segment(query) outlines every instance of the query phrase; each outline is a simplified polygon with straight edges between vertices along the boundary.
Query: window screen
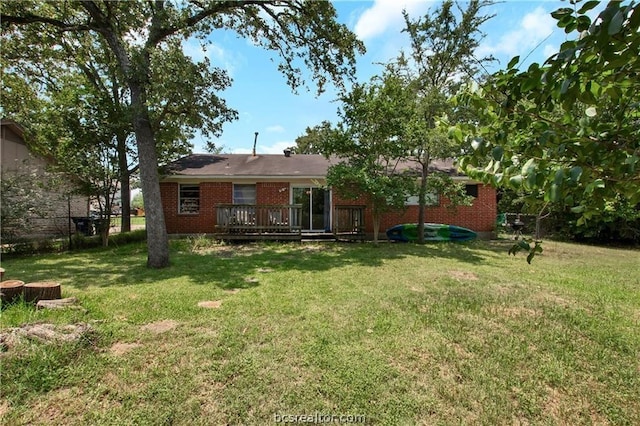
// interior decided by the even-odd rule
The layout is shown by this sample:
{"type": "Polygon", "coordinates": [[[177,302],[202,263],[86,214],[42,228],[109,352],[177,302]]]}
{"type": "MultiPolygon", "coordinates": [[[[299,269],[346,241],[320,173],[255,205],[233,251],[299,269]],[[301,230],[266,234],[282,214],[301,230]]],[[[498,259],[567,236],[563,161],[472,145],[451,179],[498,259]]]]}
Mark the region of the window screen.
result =
{"type": "Polygon", "coordinates": [[[256,204],[256,184],[234,184],[233,191],[233,204],[256,204]]]}
{"type": "Polygon", "coordinates": [[[184,214],[195,214],[199,213],[200,190],[199,185],[180,185],[179,190],[179,213],[184,214]]]}
{"type": "MultiPolygon", "coordinates": [[[[426,194],[425,203],[426,206],[439,206],[439,195],[435,192],[429,192],[426,194]]],[[[419,205],[419,196],[411,196],[407,198],[405,205],[410,206],[415,205],[419,205]]]]}

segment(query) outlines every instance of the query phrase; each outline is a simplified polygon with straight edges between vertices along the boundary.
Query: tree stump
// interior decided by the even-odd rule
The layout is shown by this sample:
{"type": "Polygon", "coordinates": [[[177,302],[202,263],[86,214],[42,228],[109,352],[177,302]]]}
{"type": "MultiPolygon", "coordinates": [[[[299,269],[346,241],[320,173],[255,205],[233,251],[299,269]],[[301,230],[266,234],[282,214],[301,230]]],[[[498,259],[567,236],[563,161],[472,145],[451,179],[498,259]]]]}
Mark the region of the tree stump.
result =
{"type": "Polygon", "coordinates": [[[4,277],[5,269],[0,267],[0,282],[3,281],[4,281],[4,277]]]}
{"type": "Polygon", "coordinates": [[[9,280],[0,282],[0,297],[2,305],[11,303],[18,299],[23,293],[24,282],[19,280],[9,280]]]}
{"type": "Polygon", "coordinates": [[[24,284],[24,297],[26,302],[35,303],[41,300],[48,300],[61,299],[61,288],[59,283],[55,282],[35,282],[31,283],[24,284]]]}

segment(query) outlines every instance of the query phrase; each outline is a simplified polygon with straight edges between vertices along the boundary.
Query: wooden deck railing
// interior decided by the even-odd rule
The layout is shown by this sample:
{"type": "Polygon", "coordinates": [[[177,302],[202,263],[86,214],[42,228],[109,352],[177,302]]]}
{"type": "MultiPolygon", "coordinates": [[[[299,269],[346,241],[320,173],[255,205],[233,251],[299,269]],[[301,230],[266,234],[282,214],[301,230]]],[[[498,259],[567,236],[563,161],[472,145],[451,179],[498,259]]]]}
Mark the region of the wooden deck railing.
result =
{"type": "Polygon", "coordinates": [[[348,234],[358,236],[365,236],[365,230],[364,213],[366,206],[360,205],[336,205],[334,209],[333,226],[333,231],[335,235],[348,234]]]}
{"type": "Polygon", "coordinates": [[[302,205],[264,205],[242,204],[219,204],[215,207],[217,212],[216,219],[217,219],[216,226],[219,232],[227,234],[249,234],[280,233],[301,233],[302,229],[301,221],[302,211],[302,205]]]}

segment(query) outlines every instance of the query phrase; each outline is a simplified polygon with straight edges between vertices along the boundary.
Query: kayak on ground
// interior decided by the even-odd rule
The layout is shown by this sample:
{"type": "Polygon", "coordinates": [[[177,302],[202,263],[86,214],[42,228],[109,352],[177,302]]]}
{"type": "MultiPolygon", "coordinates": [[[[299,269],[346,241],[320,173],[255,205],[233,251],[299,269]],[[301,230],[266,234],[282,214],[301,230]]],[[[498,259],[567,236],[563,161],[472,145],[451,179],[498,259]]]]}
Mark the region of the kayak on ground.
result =
{"type": "MultiPolygon", "coordinates": [[[[424,231],[425,241],[453,241],[458,242],[469,241],[477,238],[477,233],[467,228],[451,225],[444,224],[424,223],[424,231]]],[[[414,223],[412,224],[400,224],[387,229],[386,234],[388,239],[394,241],[400,241],[404,242],[417,241],[418,233],[418,224],[414,223]]]]}

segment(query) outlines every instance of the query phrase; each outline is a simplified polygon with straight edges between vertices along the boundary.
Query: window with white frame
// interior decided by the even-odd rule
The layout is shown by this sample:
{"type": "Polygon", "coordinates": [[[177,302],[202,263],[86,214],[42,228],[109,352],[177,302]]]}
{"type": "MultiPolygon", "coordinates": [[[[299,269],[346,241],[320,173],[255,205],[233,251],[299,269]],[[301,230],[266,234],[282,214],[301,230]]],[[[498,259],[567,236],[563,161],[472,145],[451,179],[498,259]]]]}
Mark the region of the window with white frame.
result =
{"type": "Polygon", "coordinates": [[[179,214],[199,214],[200,194],[200,189],[199,185],[195,184],[181,184],[179,187],[179,214]]]}
{"type": "Polygon", "coordinates": [[[256,184],[233,184],[233,204],[256,204],[256,184]]]}
{"type": "MultiPolygon", "coordinates": [[[[436,192],[427,192],[425,199],[425,206],[439,206],[439,194],[436,192]]],[[[406,199],[405,205],[410,206],[419,205],[419,196],[411,196],[406,199]]]]}

